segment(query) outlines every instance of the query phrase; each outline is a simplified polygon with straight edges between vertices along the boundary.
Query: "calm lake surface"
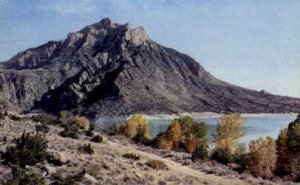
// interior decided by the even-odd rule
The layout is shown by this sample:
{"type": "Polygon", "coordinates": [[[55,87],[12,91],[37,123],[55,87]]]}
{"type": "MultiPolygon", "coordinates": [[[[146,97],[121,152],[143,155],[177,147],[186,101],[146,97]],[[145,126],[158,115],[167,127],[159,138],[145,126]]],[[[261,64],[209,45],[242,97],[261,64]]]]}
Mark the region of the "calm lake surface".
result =
{"type": "MultiPolygon", "coordinates": [[[[262,137],[270,136],[276,139],[281,129],[287,127],[290,122],[296,119],[297,114],[268,114],[270,115],[244,116],[244,129],[246,133],[239,141],[243,143],[247,143],[251,140],[256,139],[262,137]]],[[[150,133],[151,137],[154,137],[161,132],[165,131],[171,122],[171,118],[152,118],[148,119],[150,126],[150,133]]],[[[98,128],[102,130],[106,130],[110,127],[115,124],[124,124],[127,118],[123,117],[119,117],[117,118],[98,118],[95,122],[98,128]]],[[[194,120],[196,120],[199,122],[205,122],[208,126],[208,140],[209,144],[212,144],[215,132],[216,132],[216,126],[218,122],[218,118],[198,118],[194,120]]]]}

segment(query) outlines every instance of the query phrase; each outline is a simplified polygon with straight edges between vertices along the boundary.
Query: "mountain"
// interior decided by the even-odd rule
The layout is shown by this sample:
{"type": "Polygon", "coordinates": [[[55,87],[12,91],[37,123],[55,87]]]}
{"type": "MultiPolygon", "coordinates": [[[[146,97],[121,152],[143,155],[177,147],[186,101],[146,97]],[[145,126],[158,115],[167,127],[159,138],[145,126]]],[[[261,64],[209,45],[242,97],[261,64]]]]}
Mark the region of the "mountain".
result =
{"type": "Polygon", "coordinates": [[[255,91],[229,84],[216,78],[204,69],[200,64],[190,57],[177,51],[163,46],[153,41],[141,27],[131,29],[127,23],[123,25],[112,22],[108,17],[99,22],[88,26],[77,32],[70,33],[65,40],[57,41],[51,41],[38,47],[21,52],[0,66],[0,108],[15,109],[26,112],[36,110],[42,110],[48,112],[57,112],[65,109],[90,115],[119,115],[135,113],[146,113],[150,114],[163,113],[198,112],[204,111],[219,112],[266,113],[300,112],[300,99],[273,95],[262,91],[255,91]]]}

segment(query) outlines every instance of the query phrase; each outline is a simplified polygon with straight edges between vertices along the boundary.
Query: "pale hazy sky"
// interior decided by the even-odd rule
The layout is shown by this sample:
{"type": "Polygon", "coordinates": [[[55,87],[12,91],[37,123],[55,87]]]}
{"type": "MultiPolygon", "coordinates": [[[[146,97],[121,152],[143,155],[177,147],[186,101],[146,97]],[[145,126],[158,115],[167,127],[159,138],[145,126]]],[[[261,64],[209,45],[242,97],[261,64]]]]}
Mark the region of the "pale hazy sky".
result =
{"type": "Polygon", "coordinates": [[[86,25],[94,23],[105,17],[109,17],[119,23],[130,23],[132,27],[143,26],[152,39],[159,43],[178,50],[191,56],[201,63],[207,70],[220,79],[245,87],[259,90],[264,89],[275,94],[286,95],[300,97],[300,0],[25,0],[0,0],[0,61],[7,60],[18,52],[30,47],[35,47],[48,41],[64,39],[69,32],[77,31],[86,25]]]}

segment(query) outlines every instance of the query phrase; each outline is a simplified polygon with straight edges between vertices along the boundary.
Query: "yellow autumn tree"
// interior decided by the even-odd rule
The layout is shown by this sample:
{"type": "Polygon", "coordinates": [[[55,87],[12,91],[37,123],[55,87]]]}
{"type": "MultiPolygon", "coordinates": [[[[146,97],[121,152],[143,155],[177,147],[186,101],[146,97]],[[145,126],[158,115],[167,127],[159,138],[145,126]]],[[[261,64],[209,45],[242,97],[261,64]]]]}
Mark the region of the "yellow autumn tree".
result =
{"type": "Polygon", "coordinates": [[[247,155],[245,162],[245,167],[246,171],[254,175],[255,176],[267,177],[271,177],[273,174],[273,172],[275,169],[277,155],[276,157],[276,148],[275,141],[270,137],[266,137],[265,139],[261,138],[258,139],[250,142],[249,145],[249,152],[247,155]]]}
{"type": "Polygon", "coordinates": [[[124,127],[124,129],[125,135],[131,138],[133,138],[137,135],[138,131],[142,132],[144,135],[144,137],[149,138],[149,124],[147,120],[145,119],[144,115],[138,114],[134,115],[133,114],[129,120],[128,119],[124,127]]]}
{"type": "Polygon", "coordinates": [[[243,136],[245,133],[242,128],[243,124],[243,120],[241,115],[239,114],[230,114],[228,115],[224,115],[220,117],[219,122],[217,126],[217,148],[222,148],[227,150],[231,153],[234,153],[236,149],[236,140],[243,136]]]}

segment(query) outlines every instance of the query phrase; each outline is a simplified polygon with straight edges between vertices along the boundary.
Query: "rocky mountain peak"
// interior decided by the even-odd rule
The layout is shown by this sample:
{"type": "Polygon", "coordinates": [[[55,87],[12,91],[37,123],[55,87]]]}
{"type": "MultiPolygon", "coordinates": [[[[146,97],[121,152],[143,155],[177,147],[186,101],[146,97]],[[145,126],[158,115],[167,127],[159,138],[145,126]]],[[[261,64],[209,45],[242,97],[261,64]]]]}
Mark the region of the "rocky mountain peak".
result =
{"type": "Polygon", "coordinates": [[[97,115],[116,115],[136,113],[146,113],[150,114],[163,113],[194,112],[208,111],[215,112],[300,112],[300,100],[295,98],[275,96],[264,91],[260,92],[239,87],[222,81],[216,78],[208,72],[197,62],[192,58],[175,50],[162,46],[151,40],[142,27],[131,29],[129,24],[121,24],[115,23],[108,17],[94,24],[89,25],[78,31],[69,34],[65,40],[59,41],[52,41],[38,47],[21,52],[5,63],[0,72],[0,103],[9,107],[18,106],[21,111],[41,110],[51,112],[56,112],[67,109],[81,113],[97,115]]]}
{"type": "Polygon", "coordinates": [[[46,64],[49,64],[49,61],[56,57],[60,53],[64,53],[64,55],[73,55],[76,53],[80,54],[88,52],[94,51],[101,52],[98,50],[102,48],[113,47],[119,47],[126,48],[127,42],[131,43],[137,46],[141,45],[150,40],[150,38],[142,27],[138,27],[134,29],[131,29],[128,23],[122,24],[114,23],[110,18],[105,18],[100,21],[94,24],[86,26],[82,30],[75,32],[69,33],[66,39],[61,41],[52,41],[38,47],[29,49],[25,51],[19,53],[8,61],[5,65],[9,68],[20,69],[28,69],[38,68],[46,64]]]}
{"type": "Polygon", "coordinates": [[[105,18],[103,19],[97,23],[87,26],[80,31],[75,33],[79,38],[84,36],[85,35],[92,35],[97,39],[98,37],[98,39],[105,36],[115,37],[117,36],[122,38],[124,37],[127,41],[131,41],[137,45],[141,44],[146,41],[151,39],[150,38],[142,27],[138,27],[133,29],[131,29],[129,23],[123,24],[114,23],[110,18],[105,18]]]}

